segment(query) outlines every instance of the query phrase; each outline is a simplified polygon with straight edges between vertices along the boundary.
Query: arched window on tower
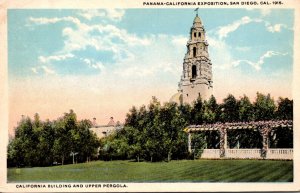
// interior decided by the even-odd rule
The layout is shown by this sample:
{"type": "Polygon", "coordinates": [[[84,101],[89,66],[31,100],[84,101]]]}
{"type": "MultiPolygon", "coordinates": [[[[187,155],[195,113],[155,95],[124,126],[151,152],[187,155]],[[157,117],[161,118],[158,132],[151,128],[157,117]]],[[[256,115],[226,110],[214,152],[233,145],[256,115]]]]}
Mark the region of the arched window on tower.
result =
{"type": "Polygon", "coordinates": [[[197,34],[195,33],[197,32],[194,32],[194,36],[195,38],[197,34]]]}
{"type": "Polygon", "coordinates": [[[196,57],[196,51],[197,51],[195,46],[193,49],[193,57],[196,57]]]}
{"type": "Polygon", "coordinates": [[[201,38],[201,32],[199,32],[198,35],[199,38],[201,38]]]}
{"type": "Polygon", "coordinates": [[[197,72],[196,65],[193,65],[192,68],[192,77],[194,80],[197,76],[197,72]]]}

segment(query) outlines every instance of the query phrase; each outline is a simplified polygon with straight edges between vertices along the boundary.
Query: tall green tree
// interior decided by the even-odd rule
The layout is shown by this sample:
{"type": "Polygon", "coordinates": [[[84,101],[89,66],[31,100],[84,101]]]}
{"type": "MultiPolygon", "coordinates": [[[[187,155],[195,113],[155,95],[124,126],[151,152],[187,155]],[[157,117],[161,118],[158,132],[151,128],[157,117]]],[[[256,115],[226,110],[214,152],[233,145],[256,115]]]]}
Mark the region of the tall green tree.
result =
{"type": "Polygon", "coordinates": [[[203,102],[201,97],[199,96],[195,102],[193,103],[193,107],[191,111],[191,124],[203,124],[203,116],[204,112],[203,114],[204,109],[203,106],[204,108],[203,102]]]}
{"type": "Polygon", "coordinates": [[[293,100],[289,100],[288,98],[284,98],[280,97],[278,101],[278,107],[276,111],[276,117],[277,119],[288,120],[292,120],[293,118],[293,100]]]}
{"type": "Polygon", "coordinates": [[[126,115],[125,125],[131,126],[134,127],[138,127],[138,111],[135,106],[133,106],[126,115]]]}
{"type": "Polygon", "coordinates": [[[28,117],[22,117],[22,119],[17,127],[16,126],[15,133],[15,137],[16,139],[14,143],[14,147],[17,152],[16,151],[17,160],[16,160],[18,165],[36,166],[35,165],[37,160],[36,159],[36,154],[35,150],[37,145],[37,137],[34,132],[32,120],[28,117]]]}
{"type": "Polygon", "coordinates": [[[191,123],[192,117],[192,108],[189,104],[185,103],[185,104],[180,105],[179,104],[178,109],[180,113],[182,118],[189,123],[191,123]]]}
{"type": "Polygon", "coordinates": [[[55,131],[52,123],[48,120],[47,121],[43,123],[36,128],[36,134],[38,137],[38,144],[35,151],[37,152],[38,161],[39,165],[43,166],[47,166],[52,164],[53,162],[53,153],[52,149],[53,147],[53,143],[55,139],[55,131]]]}
{"type": "Polygon", "coordinates": [[[238,103],[235,97],[231,94],[229,94],[223,101],[223,103],[221,105],[221,111],[222,109],[221,116],[221,120],[224,122],[233,122],[237,121],[239,117],[238,110],[238,103]]]}
{"type": "Polygon", "coordinates": [[[78,138],[76,142],[77,148],[76,146],[75,152],[79,153],[78,154],[78,158],[80,156],[82,161],[84,161],[84,157],[87,162],[91,160],[91,157],[96,157],[98,153],[98,149],[100,145],[100,142],[95,133],[92,132],[88,129],[92,127],[92,122],[89,120],[82,120],[78,122],[78,131],[77,129],[78,134],[74,135],[78,138]]]}
{"type": "Polygon", "coordinates": [[[276,106],[273,98],[271,98],[270,94],[265,95],[261,93],[257,92],[256,99],[254,103],[254,110],[255,120],[259,121],[262,120],[271,120],[275,118],[275,114],[276,106]]]}
{"type": "Polygon", "coordinates": [[[207,102],[205,100],[204,105],[203,117],[204,123],[214,123],[220,120],[220,109],[218,104],[217,103],[216,98],[212,95],[207,102]]]}
{"type": "Polygon", "coordinates": [[[143,156],[144,152],[143,144],[145,143],[144,135],[143,130],[140,130],[133,127],[128,127],[128,126],[123,129],[125,131],[124,134],[124,135],[126,138],[127,143],[129,147],[128,150],[128,158],[130,159],[134,159],[138,162],[139,162],[141,157],[143,156]]]}
{"type": "Polygon", "coordinates": [[[182,116],[182,115],[178,109],[178,107],[176,103],[167,103],[162,107],[160,115],[160,121],[161,127],[164,131],[163,136],[163,143],[165,147],[165,150],[167,154],[167,160],[170,161],[172,157],[173,154],[176,155],[178,146],[180,145],[180,141],[182,141],[182,135],[180,135],[184,132],[182,131],[183,127],[187,126],[187,122],[182,116]]]}
{"type": "Polygon", "coordinates": [[[250,101],[249,96],[248,98],[245,94],[238,102],[238,120],[241,121],[246,122],[254,120],[254,111],[252,103],[250,101]]]}

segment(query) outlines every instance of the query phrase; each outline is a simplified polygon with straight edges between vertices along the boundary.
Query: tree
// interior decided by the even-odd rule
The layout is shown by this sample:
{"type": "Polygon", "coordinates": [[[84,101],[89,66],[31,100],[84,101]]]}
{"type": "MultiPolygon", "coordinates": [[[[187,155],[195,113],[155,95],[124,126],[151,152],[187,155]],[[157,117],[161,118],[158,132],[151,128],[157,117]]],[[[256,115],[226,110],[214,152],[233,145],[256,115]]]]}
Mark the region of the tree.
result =
{"type": "Polygon", "coordinates": [[[131,159],[136,159],[137,162],[141,161],[140,160],[140,158],[143,154],[144,134],[143,132],[133,127],[126,127],[122,130],[126,131],[124,133],[124,135],[127,141],[128,147],[128,158],[131,159]]]}
{"type": "Polygon", "coordinates": [[[256,121],[265,120],[271,120],[275,118],[275,112],[276,106],[274,101],[271,97],[270,94],[264,95],[260,93],[257,92],[256,101],[255,99],[254,106],[254,111],[255,119],[256,121]]]}
{"type": "Polygon", "coordinates": [[[162,158],[163,148],[162,139],[162,135],[163,131],[161,128],[159,116],[161,106],[159,101],[154,97],[152,97],[152,99],[148,107],[148,110],[144,118],[143,117],[145,124],[146,122],[146,127],[144,127],[145,138],[147,139],[144,145],[145,153],[145,158],[146,160],[155,161],[160,161],[162,158]]]}
{"type": "MultiPolygon", "coordinates": [[[[177,106],[177,103],[165,103],[162,105],[154,96],[147,107],[143,105],[138,109],[132,106],[127,115],[125,127],[121,130],[101,140],[101,153],[106,160],[113,159],[136,159],[138,162],[141,159],[148,161],[157,161],[188,158],[187,145],[187,135],[182,131],[186,126],[192,124],[206,124],[215,123],[219,121],[225,122],[248,121],[256,120],[256,113],[264,113],[268,115],[267,107],[272,106],[273,102],[270,96],[265,96],[259,93],[254,105],[250,102],[249,98],[245,95],[237,101],[234,96],[230,94],[224,99],[222,104],[218,104],[213,96],[207,101],[202,102],[201,97],[196,101],[192,107],[187,104],[177,106]]],[[[228,136],[229,147],[254,148],[261,148],[261,137],[259,131],[255,130],[244,130],[242,131],[232,130],[228,136]]],[[[192,144],[194,151],[196,157],[201,155],[201,151],[204,147],[209,148],[220,148],[220,136],[218,131],[206,131],[192,136],[192,144]]],[[[290,134],[286,134],[283,140],[275,142],[278,144],[287,144],[290,134]]],[[[286,109],[287,103],[281,102],[281,109],[286,109]]],[[[280,110],[283,112],[286,110],[280,110]]]]}
{"type": "Polygon", "coordinates": [[[182,132],[183,127],[187,126],[187,123],[185,119],[180,116],[182,115],[179,111],[176,103],[166,103],[162,108],[159,115],[160,115],[160,126],[164,133],[162,139],[163,139],[164,149],[166,151],[167,155],[167,160],[169,161],[171,160],[171,156],[175,153],[177,153],[176,148],[181,144],[177,141],[181,141],[183,130],[182,132]]]}
{"type": "Polygon", "coordinates": [[[8,167],[12,167],[18,165],[17,154],[16,148],[15,146],[16,140],[9,140],[9,142],[7,148],[7,165],[8,167]]]}
{"type": "Polygon", "coordinates": [[[289,100],[288,98],[284,98],[280,97],[278,101],[278,107],[276,113],[276,118],[279,119],[288,120],[292,120],[293,118],[293,100],[289,100]]]}
{"type": "Polygon", "coordinates": [[[87,162],[90,161],[92,156],[97,156],[97,152],[100,145],[100,142],[97,137],[95,133],[93,133],[88,129],[92,127],[92,122],[89,120],[81,120],[83,121],[79,121],[77,125],[78,125],[77,134],[75,134],[74,132],[73,137],[75,136],[76,144],[77,145],[74,152],[77,152],[80,160],[80,157],[83,162],[85,157],[87,162]]]}
{"type": "Polygon", "coordinates": [[[219,106],[216,101],[215,97],[212,95],[207,102],[205,100],[204,104],[204,108],[203,117],[204,123],[213,123],[219,121],[220,117],[220,110],[219,106]]]}
{"type": "Polygon", "coordinates": [[[202,98],[199,96],[195,102],[194,101],[193,107],[191,111],[191,124],[202,124],[203,122],[203,105],[202,98]]]}
{"type": "MultiPolygon", "coordinates": [[[[80,146],[79,146],[81,138],[80,139],[80,134],[78,126],[77,117],[73,110],[70,110],[69,113],[65,113],[63,117],[61,117],[55,121],[54,120],[55,135],[55,139],[53,145],[53,150],[54,158],[56,159],[60,159],[63,166],[63,163],[64,165],[66,159],[70,158],[71,153],[77,153],[80,146]]],[[[89,126],[91,126],[91,122],[90,121],[89,126]]]]}
{"type": "Polygon", "coordinates": [[[206,141],[206,136],[205,132],[200,132],[202,133],[196,133],[192,135],[192,147],[194,155],[193,156],[194,160],[196,158],[200,158],[204,148],[205,148],[207,144],[206,141]]]}
{"type": "Polygon", "coordinates": [[[36,134],[38,137],[38,143],[36,149],[37,154],[38,158],[38,162],[40,166],[47,166],[52,164],[53,162],[53,153],[52,149],[55,135],[54,137],[55,131],[53,125],[48,119],[47,121],[42,124],[41,123],[37,129],[36,127],[36,134]]]}
{"type": "Polygon", "coordinates": [[[189,123],[191,123],[192,117],[192,108],[189,104],[185,103],[186,104],[183,104],[179,106],[178,107],[178,111],[179,111],[181,115],[181,119],[182,118],[189,123]]]}
{"type": "Polygon", "coordinates": [[[41,121],[38,113],[35,114],[33,120],[28,117],[22,116],[22,118],[15,130],[15,137],[11,139],[8,145],[8,166],[49,166],[55,161],[61,160],[61,163],[64,164],[70,160],[70,152],[78,153],[77,157],[79,161],[89,160],[98,154],[99,141],[96,135],[89,130],[92,125],[90,120],[77,121],[76,115],[74,111],[70,109],[69,113],[65,113],[64,116],[52,121],[46,120],[45,122],[41,121]]]}
{"type": "Polygon", "coordinates": [[[238,101],[238,111],[239,121],[241,121],[245,122],[254,120],[253,111],[253,105],[251,103],[249,98],[245,95],[238,101]]]}
{"type": "Polygon", "coordinates": [[[138,112],[135,106],[134,106],[129,110],[129,114],[128,112],[126,116],[125,125],[126,125],[134,127],[137,127],[138,125],[138,112]]]}
{"type": "Polygon", "coordinates": [[[232,122],[237,121],[239,116],[238,111],[238,104],[236,98],[231,94],[230,94],[223,100],[223,104],[221,104],[221,111],[222,109],[221,116],[221,120],[224,122],[232,122]]]}
{"type": "Polygon", "coordinates": [[[35,150],[37,145],[37,136],[36,136],[33,128],[33,124],[30,118],[28,117],[22,117],[22,118],[15,130],[15,136],[16,140],[13,144],[14,149],[16,152],[16,159],[17,165],[21,166],[24,165],[31,166],[35,166],[37,161],[36,152],[35,150]]]}
{"type": "Polygon", "coordinates": [[[186,143],[187,137],[182,128],[188,125],[188,121],[186,120],[183,112],[190,112],[191,108],[187,105],[181,106],[180,110],[176,103],[165,103],[163,106],[154,96],[147,107],[142,106],[138,111],[133,107],[127,115],[127,119],[125,127],[120,131],[102,140],[103,153],[107,155],[109,151],[111,157],[117,158],[115,157],[121,158],[125,156],[123,152],[127,152],[127,157],[130,159],[135,159],[139,162],[141,158],[148,161],[160,161],[165,160],[170,161],[174,157],[178,158],[186,156],[187,147],[186,143]],[[126,142],[127,146],[123,143],[126,142]]]}

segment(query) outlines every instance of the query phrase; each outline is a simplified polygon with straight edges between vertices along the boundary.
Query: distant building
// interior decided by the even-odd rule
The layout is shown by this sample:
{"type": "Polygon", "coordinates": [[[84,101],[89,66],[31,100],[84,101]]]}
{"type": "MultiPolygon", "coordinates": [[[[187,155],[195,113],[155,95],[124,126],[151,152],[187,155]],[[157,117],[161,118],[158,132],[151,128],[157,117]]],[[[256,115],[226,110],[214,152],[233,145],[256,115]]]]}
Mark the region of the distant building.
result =
{"type": "Polygon", "coordinates": [[[93,127],[89,129],[92,131],[96,134],[98,138],[102,138],[107,136],[111,134],[115,131],[123,128],[123,124],[122,126],[119,121],[115,122],[113,118],[114,117],[111,117],[107,125],[97,125],[96,120],[96,118],[93,119],[93,127]]]}
{"type": "Polygon", "coordinates": [[[185,103],[192,104],[200,95],[203,100],[208,100],[212,94],[213,87],[212,74],[212,65],[211,61],[209,57],[208,48],[208,43],[206,40],[205,29],[200,18],[197,14],[193,21],[193,25],[190,31],[190,37],[187,43],[187,51],[184,58],[182,75],[179,84],[178,92],[171,97],[170,101],[175,102],[179,104],[185,103]]]}

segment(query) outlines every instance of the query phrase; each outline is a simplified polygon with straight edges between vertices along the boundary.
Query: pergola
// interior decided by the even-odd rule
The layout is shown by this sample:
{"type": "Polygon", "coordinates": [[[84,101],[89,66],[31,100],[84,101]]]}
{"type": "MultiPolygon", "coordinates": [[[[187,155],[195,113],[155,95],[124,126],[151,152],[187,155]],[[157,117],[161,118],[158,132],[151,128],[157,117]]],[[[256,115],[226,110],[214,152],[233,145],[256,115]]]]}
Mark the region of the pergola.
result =
{"type": "MultiPolygon", "coordinates": [[[[265,158],[267,153],[268,147],[268,137],[270,133],[273,129],[281,127],[282,128],[293,128],[293,121],[291,120],[273,120],[271,121],[259,121],[243,122],[221,123],[209,124],[195,125],[191,125],[184,129],[184,131],[188,133],[188,151],[192,153],[191,140],[191,134],[194,133],[204,131],[216,131],[219,133],[220,139],[220,153],[219,157],[222,158],[222,157],[226,157],[226,150],[228,146],[227,143],[227,131],[230,130],[238,130],[249,129],[258,130],[260,134],[262,137],[262,141],[261,158],[265,158]]],[[[287,152],[292,152],[292,149],[289,151],[287,152]]]]}

